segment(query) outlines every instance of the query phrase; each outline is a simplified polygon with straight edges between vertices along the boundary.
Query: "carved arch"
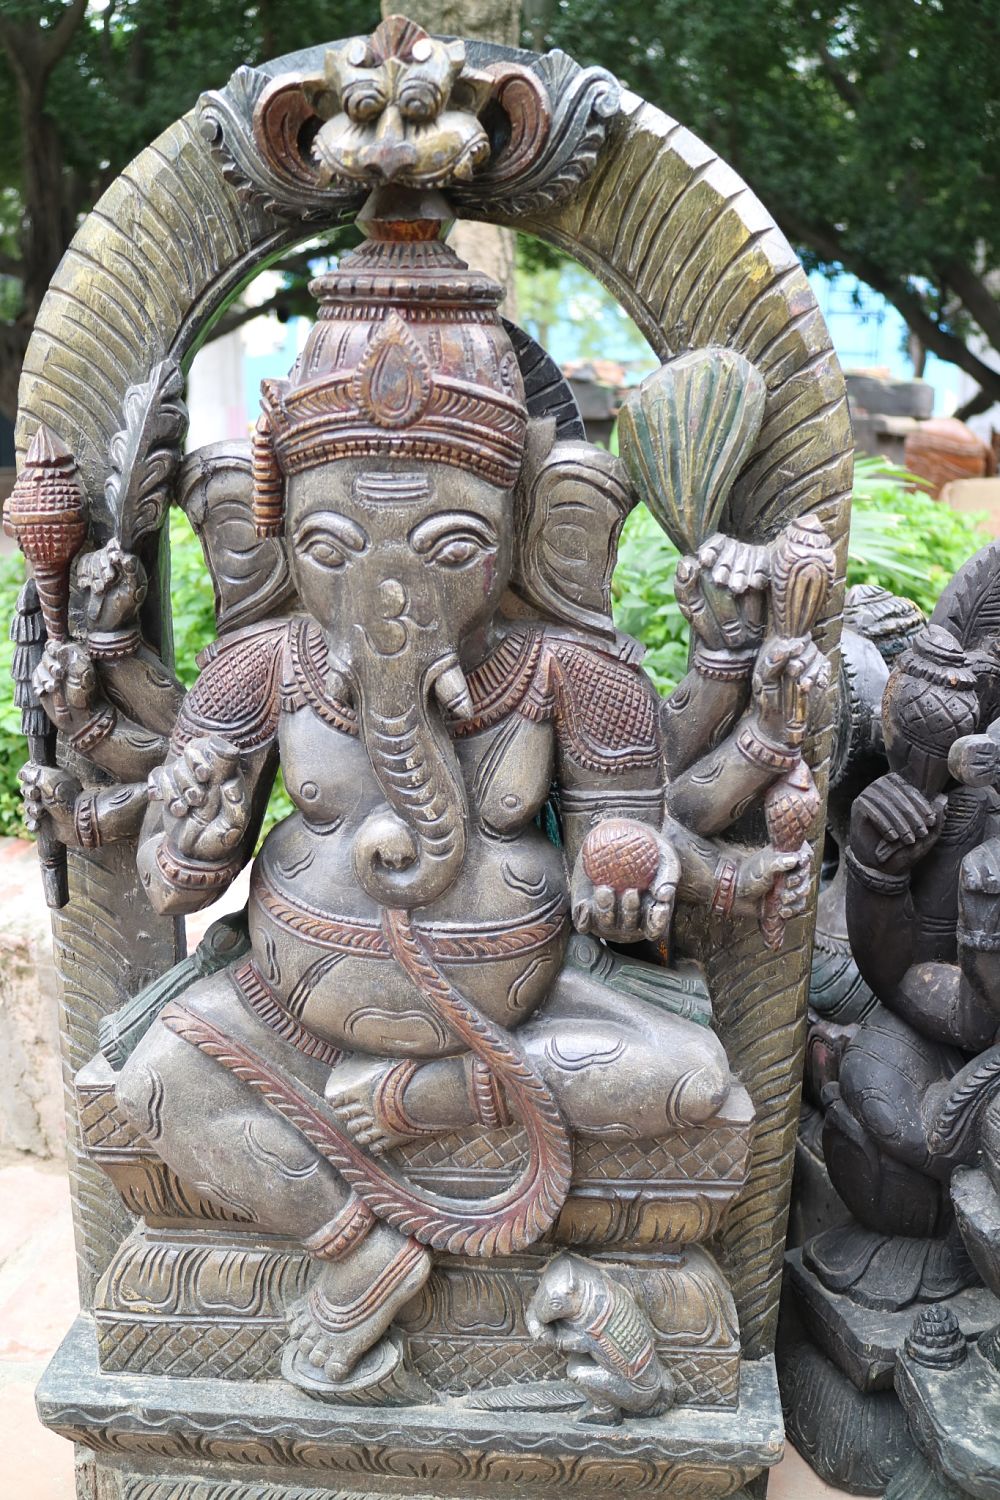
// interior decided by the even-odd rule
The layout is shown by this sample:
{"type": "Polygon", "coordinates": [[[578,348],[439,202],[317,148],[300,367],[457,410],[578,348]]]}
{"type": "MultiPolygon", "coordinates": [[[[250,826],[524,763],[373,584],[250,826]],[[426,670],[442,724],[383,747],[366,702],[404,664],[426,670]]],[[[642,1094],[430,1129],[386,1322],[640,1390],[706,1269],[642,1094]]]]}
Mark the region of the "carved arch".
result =
{"type": "MultiPolygon", "coordinates": [[[[815,511],[840,551],[840,581],[816,634],[826,652],[837,650],[853,450],[842,375],[803,270],[766,210],[739,177],[681,124],[626,93],[593,169],[558,205],[497,213],[496,221],[541,237],[572,254],[610,288],[662,360],[689,348],[724,345],[742,352],[762,373],[769,391],[759,440],[730,497],[728,525],[772,532],[797,513],[815,511]]],[[[188,361],[207,325],[250,275],[295,241],[342,222],[355,203],[341,200],[323,222],[286,219],[227,180],[192,110],[127,166],[82,225],[58,270],[40,312],[22,372],[17,440],[22,456],[39,421],[49,423],[76,452],[100,541],[108,525],[101,498],[108,441],[121,424],[123,395],[165,357],[188,361]]],[[[781,961],[765,949],[752,923],[715,946],[708,965],[720,1035],[753,1096],[758,1122],[750,1189],[731,1214],[724,1236],[747,1357],[761,1357],[773,1347],[797,1107],[816,882],[811,910],[789,928],[781,961]]],[[[96,851],[74,858],[74,902],[57,924],[58,961],[67,979],[66,1050],[71,1066],[95,1050],[97,1016],[117,1008],[136,985],[137,956],[131,925],[115,920],[124,906],[143,907],[120,854],[96,851]]],[[[79,1211],[85,1292],[120,1238],[109,1188],[79,1211]]],[[[174,943],[171,924],[143,914],[149,962],[166,965],[174,943]]],[[[468,60],[475,67],[508,58],[537,69],[542,61],[531,54],[470,42],[468,60]]],[[[822,791],[830,743],[831,711],[806,750],[822,791]]],[[[321,46],[266,64],[263,75],[318,67],[325,49],[321,46]]]]}

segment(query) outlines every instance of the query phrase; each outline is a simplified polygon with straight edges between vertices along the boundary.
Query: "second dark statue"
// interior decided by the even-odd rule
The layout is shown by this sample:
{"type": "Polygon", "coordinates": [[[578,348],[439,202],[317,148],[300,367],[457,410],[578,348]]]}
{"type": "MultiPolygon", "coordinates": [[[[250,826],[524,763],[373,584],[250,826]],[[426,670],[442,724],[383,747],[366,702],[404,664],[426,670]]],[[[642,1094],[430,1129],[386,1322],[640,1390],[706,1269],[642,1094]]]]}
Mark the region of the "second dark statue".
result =
{"type": "MultiPolygon", "coordinates": [[[[913,1437],[893,1392],[904,1348],[929,1365],[951,1361],[951,1342],[975,1337],[996,1321],[996,1305],[980,1284],[984,1230],[971,1250],[956,1191],[977,1161],[988,1107],[1000,1087],[1000,937],[997,930],[999,859],[995,544],[961,569],[926,626],[910,631],[910,642],[895,659],[881,695],[880,734],[886,760],[881,773],[856,792],[842,858],[850,949],[871,995],[863,1016],[831,1046],[821,1035],[817,1047],[828,1056],[822,1137],[826,1169],[841,1206],[840,1222],[819,1231],[788,1257],[794,1308],[818,1349],[801,1342],[786,1350],[783,1381],[792,1435],[825,1477],[853,1491],[878,1494],[897,1473],[906,1494],[913,1437]],[[828,1421],[831,1401],[837,1405],[838,1421],[828,1421]]],[[[948,1400],[941,1422],[975,1447],[978,1418],[948,1400]]]]}

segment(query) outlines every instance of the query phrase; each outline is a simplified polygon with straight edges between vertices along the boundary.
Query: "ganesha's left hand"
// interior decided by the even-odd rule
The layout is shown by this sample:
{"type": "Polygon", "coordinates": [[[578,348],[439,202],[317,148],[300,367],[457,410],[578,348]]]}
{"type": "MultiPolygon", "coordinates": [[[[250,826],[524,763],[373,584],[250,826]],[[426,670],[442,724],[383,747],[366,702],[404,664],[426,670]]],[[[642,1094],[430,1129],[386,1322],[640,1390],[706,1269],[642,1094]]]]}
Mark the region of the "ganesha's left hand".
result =
{"type": "Polygon", "coordinates": [[[682,867],[672,844],[650,825],[626,819],[612,819],[596,825],[584,841],[574,867],[571,884],[572,919],[576,930],[616,942],[634,942],[647,938],[657,942],[668,933],[682,867]]]}
{"type": "Polygon", "coordinates": [[[714,652],[735,652],[741,655],[757,649],[763,637],[770,555],[765,547],[748,544],[717,533],[702,544],[697,553],[680,558],[675,572],[675,600],[691,628],[696,644],[714,652]]]}
{"type": "Polygon", "coordinates": [[[780,880],[781,904],[778,914],[786,921],[803,914],[808,900],[811,881],[811,853],[806,845],[792,853],[778,851],[770,845],[742,859],[738,867],[733,911],[740,915],[756,915],[760,901],[770,894],[776,883],[780,880]]]}

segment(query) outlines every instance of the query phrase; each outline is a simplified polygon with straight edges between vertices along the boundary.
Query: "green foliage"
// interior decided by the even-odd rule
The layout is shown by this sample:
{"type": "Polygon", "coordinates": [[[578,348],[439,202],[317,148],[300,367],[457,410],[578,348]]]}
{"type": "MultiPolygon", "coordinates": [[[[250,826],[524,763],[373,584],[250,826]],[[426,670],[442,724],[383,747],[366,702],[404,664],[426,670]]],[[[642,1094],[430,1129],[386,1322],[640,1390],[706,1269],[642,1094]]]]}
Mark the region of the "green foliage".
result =
{"type": "Polygon", "coordinates": [[[216,637],[214,597],[211,581],[199,543],[184,513],[172,506],[169,519],[170,567],[170,589],[174,642],[174,670],[185,687],[192,686],[199,672],[195,657],[216,637]]]}
{"type": "MultiPolygon", "coordinates": [[[[847,584],[874,583],[911,598],[929,614],[944,586],[964,562],[990,540],[977,517],[957,513],[909,487],[913,477],[880,459],[858,454],[856,459],[847,584]]],[[[612,587],[614,615],[618,628],[640,640],[648,648],[644,664],[661,692],[667,693],[681,680],[687,669],[688,627],[673,598],[673,578],[679,554],[642,504],[635,509],[626,522],[612,587]]]]}
{"type": "MultiPolygon", "coordinates": [[[[996,308],[984,278],[1000,263],[1000,5],[990,0],[724,0],[562,0],[547,12],[546,40],[562,46],[581,62],[610,66],[626,84],[701,136],[750,183],[797,248],[826,270],[843,263],[898,304],[905,318],[922,309],[942,333],[966,339],[971,316],[986,321],[986,334],[997,347],[996,308]]],[[[958,352],[936,343],[944,358],[958,352]]],[[[918,330],[930,345],[931,329],[918,330]]]]}
{"type": "Polygon", "coordinates": [[[612,587],[614,620],[619,629],[641,641],[647,650],[643,664],[661,693],[668,694],[687,671],[688,643],[688,626],[674,599],[673,584],[679,554],[646,507],[640,504],[633,510],[624,527],[612,587]]]}
{"type": "Polygon", "coordinates": [[[893,592],[910,597],[930,614],[944,586],[964,562],[991,539],[978,515],[961,514],[908,486],[913,477],[875,457],[859,456],[856,460],[847,584],[877,583],[893,592]]]}

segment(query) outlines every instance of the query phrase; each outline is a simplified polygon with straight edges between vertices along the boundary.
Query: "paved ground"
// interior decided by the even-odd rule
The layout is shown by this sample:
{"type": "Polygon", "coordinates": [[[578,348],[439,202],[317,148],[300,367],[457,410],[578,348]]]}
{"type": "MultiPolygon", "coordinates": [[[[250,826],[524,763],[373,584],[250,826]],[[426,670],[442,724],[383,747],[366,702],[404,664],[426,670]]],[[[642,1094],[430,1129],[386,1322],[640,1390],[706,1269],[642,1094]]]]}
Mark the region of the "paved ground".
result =
{"type": "MultiPolygon", "coordinates": [[[[27,1158],[0,1169],[0,1451],[4,1455],[0,1493],[7,1500],[73,1500],[71,1444],[41,1428],[34,1411],[33,1388],[45,1364],[77,1312],[76,1278],[66,1174],[56,1165],[27,1158]]],[[[839,1494],[818,1481],[793,1449],[772,1477],[768,1500],[819,1500],[839,1494]]]]}

